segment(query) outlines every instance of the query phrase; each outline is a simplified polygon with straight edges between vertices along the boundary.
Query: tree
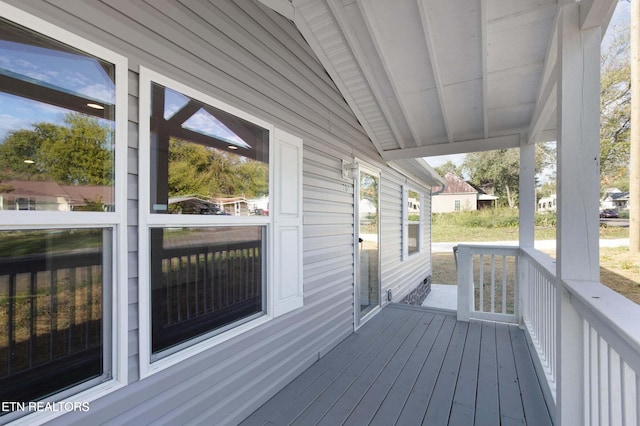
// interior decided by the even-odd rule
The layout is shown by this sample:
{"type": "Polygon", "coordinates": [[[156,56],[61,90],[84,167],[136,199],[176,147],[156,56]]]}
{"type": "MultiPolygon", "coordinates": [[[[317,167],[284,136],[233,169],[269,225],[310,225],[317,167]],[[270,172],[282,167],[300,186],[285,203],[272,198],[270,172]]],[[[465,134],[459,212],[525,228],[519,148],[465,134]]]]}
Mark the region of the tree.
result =
{"type": "Polygon", "coordinates": [[[640,254],[640,0],[633,0],[631,4],[631,54],[632,58],[631,62],[632,110],[631,126],[630,167],[631,171],[630,176],[630,243],[629,248],[631,253],[640,254]]]}
{"type": "MultiPolygon", "coordinates": [[[[495,190],[495,195],[499,196],[499,203],[511,207],[518,206],[519,170],[519,148],[500,150],[470,153],[466,155],[462,167],[468,174],[472,183],[477,186],[493,186],[495,190]]],[[[550,145],[537,143],[535,153],[535,170],[537,174],[554,159],[554,150],[550,145]]]]}
{"type": "Polygon", "coordinates": [[[33,129],[20,129],[10,132],[0,145],[0,169],[4,179],[19,180],[52,180],[64,184],[89,185],[111,185],[113,181],[113,166],[112,131],[110,127],[101,125],[97,119],[79,114],[69,112],[64,119],[64,126],[45,122],[33,124],[33,129]]]}
{"type": "Polygon", "coordinates": [[[454,173],[459,176],[461,176],[463,171],[461,166],[456,165],[453,161],[449,160],[448,161],[439,166],[435,167],[434,169],[439,175],[444,176],[450,171],[454,173]]]}
{"type": "Polygon", "coordinates": [[[601,116],[600,139],[600,161],[601,181],[603,187],[615,186],[615,182],[628,179],[630,151],[631,95],[631,82],[629,54],[629,47],[630,39],[628,26],[616,27],[614,37],[608,48],[601,56],[601,85],[600,108],[601,116]]]}
{"type": "Polygon", "coordinates": [[[170,197],[181,195],[197,195],[203,198],[238,196],[255,197],[268,194],[268,164],[236,155],[231,155],[227,153],[195,143],[173,138],[170,140],[169,159],[169,171],[168,184],[170,197]]]}

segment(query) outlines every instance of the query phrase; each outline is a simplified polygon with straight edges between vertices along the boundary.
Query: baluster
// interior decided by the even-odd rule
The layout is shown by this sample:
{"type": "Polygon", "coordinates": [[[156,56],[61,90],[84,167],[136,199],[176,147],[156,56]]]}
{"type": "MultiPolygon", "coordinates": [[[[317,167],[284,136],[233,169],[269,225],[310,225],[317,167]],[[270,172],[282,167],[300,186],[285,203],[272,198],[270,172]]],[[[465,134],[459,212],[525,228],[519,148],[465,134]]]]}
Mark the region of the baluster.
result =
{"type": "Polygon", "coordinates": [[[480,289],[479,293],[480,297],[479,304],[479,310],[480,312],[484,312],[484,261],[484,255],[480,253],[479,260],[479,289],[480,289]]]}

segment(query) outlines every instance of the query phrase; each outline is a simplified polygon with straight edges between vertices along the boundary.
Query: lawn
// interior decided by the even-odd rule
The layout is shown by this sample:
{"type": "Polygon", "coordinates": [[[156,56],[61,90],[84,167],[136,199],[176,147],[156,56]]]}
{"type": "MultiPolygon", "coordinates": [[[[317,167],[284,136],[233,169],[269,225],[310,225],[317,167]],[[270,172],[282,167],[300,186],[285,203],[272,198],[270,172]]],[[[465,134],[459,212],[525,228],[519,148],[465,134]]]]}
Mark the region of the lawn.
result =
{"type": "MultiPolygon", "coordinates": [[[[518,241],[518,232],[517,221],[514,227],[509,212],[495,211],[492,220],[492,215],[482,212],[465,212],[461,214],[444,214],[434,215],[432,234],[432,242],[478,242],[501,241],[518,241]]],[[[600,280],[604,284],[628,298],[636,303],[640,304],[640,259],[629,254],[626,247],[619,248],[600,248],[600,280]]],[[[457,280],[453,253],[432,253],[432,282],[436,284],[455,284],[457,280]]],[[[537,217],[536,221],[535,236],[536,240],[542,240],[555,239],[555,224],[543,223],[537,217]]],[[[628,238],[628,228],[618,227],[600,227],[600,239],[628,238]]],[[[547,251],[550,256],[555,257],[555,250],[547,251]]]]}

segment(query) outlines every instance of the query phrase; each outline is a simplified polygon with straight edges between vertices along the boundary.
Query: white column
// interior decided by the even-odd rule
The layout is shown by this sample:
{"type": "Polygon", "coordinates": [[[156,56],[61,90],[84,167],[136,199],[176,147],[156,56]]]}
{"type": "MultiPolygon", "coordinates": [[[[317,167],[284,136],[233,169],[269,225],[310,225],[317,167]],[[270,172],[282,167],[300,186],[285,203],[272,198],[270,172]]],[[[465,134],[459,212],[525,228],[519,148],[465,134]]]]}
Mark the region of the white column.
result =
{"type": "Polygon", "coordinates": [[[535,178],[535,145],[526,143],[526,138],[521,138],[520,153],[519,201],[519,243],[520,247],[534,247],[534,217],[536,209],[535,178]]]}
{"type": "Polygon", "coordinates": [[[563,288],[563,280],[599,281],[599,220],[598,216],[599,174],[599,63],[601,32],[599,27],[579,30],[579,3],[572,3],[563,7],[559,23],[558,57],[560,72],[558,88],[557,120],[558,126],[558,179],[557,183],[558,203],[557,256],[557,349],[558,371],[556,425],[580,425],[584,424],[585,394],[583,348],[583,321],[572,307],[569,295],[563,288]]]}

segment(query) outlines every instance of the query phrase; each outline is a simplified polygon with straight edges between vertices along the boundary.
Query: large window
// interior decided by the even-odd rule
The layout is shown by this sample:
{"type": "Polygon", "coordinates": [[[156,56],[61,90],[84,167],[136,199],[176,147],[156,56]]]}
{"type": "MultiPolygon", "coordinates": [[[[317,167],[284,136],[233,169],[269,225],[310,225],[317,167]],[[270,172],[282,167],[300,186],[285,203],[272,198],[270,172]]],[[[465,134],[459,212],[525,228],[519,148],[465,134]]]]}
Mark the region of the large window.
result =
{"type": "Polygon", "coordinates": [[[159,219],[161,225],[150,228],[151,334],[152,360],[182,349],[182,343],[190,341],[187,346],[211,333],[223,331],[231,324],[236,324],[264,313],[264,296],[263,256],[269,204],[256,207],[260,200],[269,200],[269,129],[172,88],[153,82],[150,86],[150,191],[150,211],[155,217],[177,215],[183,216],[179,221],[193,226],[178,228],[172,225],[174,218],[159,219]],[[210,218],[207,222],[226,225],[196,227],[189,216],[229,217],[227,223],[210,218]]]}
{"type": "MultiPolygon", "coordinates": [[[[124,187],[126,168],[126,59],[6,5],[0,11],[0,197],[0,401],[58,401],[83,391],[83,402],[107,388],[114,389],[126,382],[121,350],[126,322],[111,313],[127,305],[119,284],[126,281],[126,250],[121,250],[126,233],[123,223],[125,203],[124,187]],[[56,34],[55,40],[44,34],[56,34]]],[[[14,412],[0,411],[0,423],[28,414],[19,410],[14,412]]]]}
{"type": "Polygon", "coordinates": [[[302,306],[302,145],[301,140],[199,91],[146,69],[141,69],[141,206],[140,222],[141,338],[142,373],[143,377],[263,322],[302,306]]]}

